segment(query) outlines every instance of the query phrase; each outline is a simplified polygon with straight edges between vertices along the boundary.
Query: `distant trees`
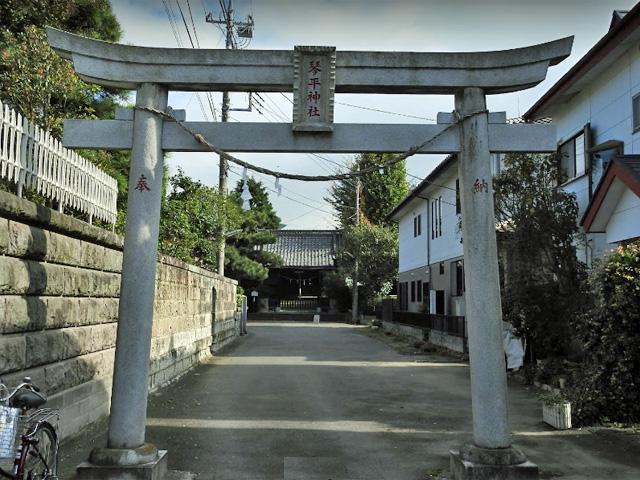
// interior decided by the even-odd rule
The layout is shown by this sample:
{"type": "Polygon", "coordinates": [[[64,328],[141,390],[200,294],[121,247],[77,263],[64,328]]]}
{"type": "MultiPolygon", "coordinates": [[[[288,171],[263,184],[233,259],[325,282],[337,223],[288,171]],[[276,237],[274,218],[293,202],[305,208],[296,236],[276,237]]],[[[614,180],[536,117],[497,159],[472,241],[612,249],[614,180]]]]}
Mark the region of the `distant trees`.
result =
{"type": "MultiPolygon", "coordinates": [[[[360,206],[361,214],[373,224],[387,226],[393,224],[386,219],[386,214],[408,195],[408,188],[406,180],[406,162],[403,160],[380,171],[375,171],[362,178],[362,188],[360,194],[360,206]]],[[[356,217],[356,182],[355,178],[334,182],[329,189],[329,197],[324,199],[333,206],[336,216],[342,225],[353,224],[356,217]]],[[[382,164],[392,159],[392,154],[374,154],[368,153],[356,156],[353,162],[347,166],[351,172],[382,164]]]]}
{"type": "MultiPolygon", "coordinates": [[[[241,218],[238,228],[238,232],[226,238],[225,263],[225,275],[238,280],[239,284],[247,291],[257,286],[267,278],[269,273],[269,268],[282,266],[282,258],[278,255],[255,248],[261,245],[276,243],[276,236],[268,230],[280,228],[280,219],[276,214],[270,201],[266,190],[260,181],[250,177],[247,182],[252,197],[250,201],[251,209],[247,211],[241,211],[241,218]]],[[[240,180],[230,196],[238,207],[243,204],[240,196],[244,184],[240,180]]]]}
{"type": "MultiPolygon", "coordinates": [[[[329,197],[325,199],[332,205],[343,228],[343,248],[339,258],[339,268],[337,272],[329,275],[324,283],[326,287],[326,294],[336,298],[341,298],[344,303],[351,290],[345,283],[345,278],[352,278],[357,263],[358,267],[359,303],[369,310],[383,296],[389,293],[397,277],[398,265],[398,236],[396,223],[387,221],[386,214],[409,194],[406,179],[406,164],[404,160],[390,166],[362,177],[360,183],[355,178],[335,182],[329,190],[329,197]],[[356,211],[356,194],[359,194],[359,211],[356,211]]],[[[388,162],[393,156],[389,154],[359,154],[348,168],[353,172],[388,162]]]]}

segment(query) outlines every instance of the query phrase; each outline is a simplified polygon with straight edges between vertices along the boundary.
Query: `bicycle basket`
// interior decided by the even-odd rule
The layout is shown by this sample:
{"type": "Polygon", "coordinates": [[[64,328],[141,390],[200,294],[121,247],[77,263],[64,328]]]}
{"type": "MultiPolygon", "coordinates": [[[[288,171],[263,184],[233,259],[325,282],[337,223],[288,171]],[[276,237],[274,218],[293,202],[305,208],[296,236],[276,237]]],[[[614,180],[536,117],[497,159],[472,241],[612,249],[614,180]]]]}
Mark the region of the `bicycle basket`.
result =
{"type": "Polygon", "coordinates": [[[0,466],[5,466],[7,462],[12,466],[15,455],[18,435],[20,431],[20,409],[0,405],[0,466]]]}

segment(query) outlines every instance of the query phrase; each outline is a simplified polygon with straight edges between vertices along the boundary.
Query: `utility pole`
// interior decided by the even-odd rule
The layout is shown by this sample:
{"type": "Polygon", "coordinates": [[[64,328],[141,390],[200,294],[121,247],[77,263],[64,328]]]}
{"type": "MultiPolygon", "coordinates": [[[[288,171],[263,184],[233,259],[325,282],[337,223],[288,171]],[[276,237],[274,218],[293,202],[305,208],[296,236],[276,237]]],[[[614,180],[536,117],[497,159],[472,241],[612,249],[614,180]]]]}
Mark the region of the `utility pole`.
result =
{"type": "MultiPolygon", "coordinates": [[[[252,38],[254,22],[249,15],[246,22],[235,22],[233,6],[233,0],[228,0],[228,5],[225,12],[224,8],[218,21],[214,19],[213,13],[209,13],[206,17],[206,22],[214,24],[221,24],[226,26],[226,49],[235,49],[236,45],[233,38],[233,28],[237,26],[237,33],[239,37],[248,38],[252,38]]],[[[228,162],[223,156],[219,156],[219,192],[223,195],[227,195],[228,183],[228,162]]],[[[223,91],[221,122],[228,122],[230,106],[230,97],[228,91],[223,91]]],[[[225,243],[224,239],[220,246],[217,257],[217,273],[224,276],[225,250],[225,243]]],[[[251,103],[248,110],[251,111],[251,103]]],[[[248,109],[242,109],[244,112],[248,109]]]]}
{"type": "MultiPolygon", "coordinates": [[[[352,320],[353,324],[358,324],[358,258],[356,254],[354,257],[353,284],[352,289],[352,320]]],[[[358,226],[360,222],[360,196],[361,184],[360,177],[357,175],[355,184],[356,190],[356,197],[355,208],[356,212],[355,221],[355,225],[358,226]]]]}

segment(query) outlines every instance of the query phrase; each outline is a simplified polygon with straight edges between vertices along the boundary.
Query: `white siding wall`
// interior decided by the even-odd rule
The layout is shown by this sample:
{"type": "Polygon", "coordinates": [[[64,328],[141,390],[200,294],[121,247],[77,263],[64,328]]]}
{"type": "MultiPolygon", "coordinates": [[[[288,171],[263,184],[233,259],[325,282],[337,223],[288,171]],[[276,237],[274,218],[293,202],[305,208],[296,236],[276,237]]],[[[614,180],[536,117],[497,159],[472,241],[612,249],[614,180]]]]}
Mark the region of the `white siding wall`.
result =
{"type": "MultiPolygon", "coordinates": [[[[432,264],[461,256],[463,253],[463,247],[460,242],[461,234],[456,232],[459,221],[456,213],[456,193],[455,195],[456,178],[442,179],[440,184],[444,186],[430,192],[429,196],[436,199],[442,196],[442,235],[437,238],[433,238],[429,237],[430,247],[430,261],[432,264]]],[[[428,234],[431,235],[431,216],[429,216],[429,223],[428,234]]]]}
{"type": "Polygon", "coordinates": [[[631,238],[640,237],[640,198],[628,188],[623,194],[613,214],[606,227],[606,236],[609,243],[619,242],[631,238]]]}
{"type": "MultiPolygon", "coordinates": [[[[640,131],[634,135],[632,121],[632,97],[640,93],[640,49],[633,47],[602,74],[591,81],[590,85],[552,116],[558,127],[558,142],[563,143],[582,131],[586,123],[590,123],[592,136],[591,146],[595,146],[610,140],[622,141],[624,145],[624,154],[640,154],[640,131]]],[[[610,248],[603,234],[594,234],[587,237],[588,247],[580,246],[578,255],[580,259],[590,264],[591,259],[599,257],[610,248]]],[[[588,175],[583,175],[568,182],[565,186],[566,190],[576,193],[579,206],[579,216],[582,216],[589,202],[589,182],[588,175]]]]}
{"type": "Polygon", "coordinates": [[[406,215],[399,221],[399,272],[403,272],[428,265],[427,258],[427,252],[428,242],[427,235],[429,234],[428,219],[428,201],[418,199],[415,203],[415,208],[408,211],[406,215]],[[422,232],[420,236],[414,237],[414,219],[416,215],[421,215],[422,232]]]}

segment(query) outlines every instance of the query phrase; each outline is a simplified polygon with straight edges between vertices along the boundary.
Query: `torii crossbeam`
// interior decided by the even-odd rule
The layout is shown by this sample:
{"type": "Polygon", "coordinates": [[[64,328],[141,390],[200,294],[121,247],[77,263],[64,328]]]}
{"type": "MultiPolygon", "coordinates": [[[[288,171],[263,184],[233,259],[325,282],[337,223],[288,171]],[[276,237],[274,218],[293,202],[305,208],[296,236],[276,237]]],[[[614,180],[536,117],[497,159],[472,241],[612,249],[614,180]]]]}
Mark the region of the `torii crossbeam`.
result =
{"type": "Polygon", "coordinates": [[[135,47],[96,41],[48,28],[49,43],[62,56],[72,60],[78,75],[87,82],[138,91],[133,119],[65,122],[64,145],[71,148],[132,149],[132,154],[111,412],[107,447],[93,452],[90,460],[99,468],[108,465],[126,470],[127,478],[151,478],[148,473],[137,473],[166,459],[153,446],[144,443],[148,376],[164,151],[199,151],[205,148],[178,126],[143,108],[166,110],[168,90],[294,92],[294,124],[254,124],[186,122],[185,126],[223,150],[261,152],[402,152],[448,130],[418,153],[458,153],[462,209],[474,433],[473,442],[452,453],[451,466],[457,478],[537,478],[538,471],[510,441],[505,367],[502,343],[501,311],[490,160],[490,152],[550,152],[556,150],[554,125],[506,125],[504,117],[486,113],[486,95],[513,92],[531,87],[543,81],[549,67],[565,59],[571,53],[572,37],[525,48],[493,52],[451,53],[381,52],[337,52],[331,47],[297,47],[292,51],[206,50],[135,47]],[[443,115],[437,125],[356,125],[333,123],[333,94],[338,93],[454,94],[457,115],[467,119],[449,129],[452,120],[443,115]]]}

